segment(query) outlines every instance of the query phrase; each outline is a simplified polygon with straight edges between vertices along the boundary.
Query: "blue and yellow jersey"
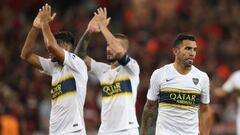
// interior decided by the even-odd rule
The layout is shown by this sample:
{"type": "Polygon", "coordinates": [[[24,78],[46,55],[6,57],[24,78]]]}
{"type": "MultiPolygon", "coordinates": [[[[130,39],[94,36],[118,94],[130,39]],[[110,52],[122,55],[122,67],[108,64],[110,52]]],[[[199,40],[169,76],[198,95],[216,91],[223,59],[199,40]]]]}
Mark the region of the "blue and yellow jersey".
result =
{"type": "Polygon", "coordinates": [[[201,93],[200,91],[190,90],[177,89],[171,88],[162,88],[164,89],[160,89],[159,100],[159,105],[162,106],[169,106],[179,108],[186,108],[184,109],[191,108],[198,108],[199,105],[201,101],[201,93]]]}
{"type": "Polygon", "coordinates": [[[51,88],[50,93],[51,91],[51,101],[52,105],[51,109],[50,122],[49,134],[54,135],[69,133],[69,131],[78,131],[84,128],[83,109],[86,93],[86,88],[88,77],[87,72],[87,68],[84,62],[78,57],[74,54],[68,52],[64,50],[64,55],[65,53],[64,59],[63,66],[61,66],[57,63],[52,62],[51,60],[40,57],[40,62],[43,69],[43,72],[52,77],[51,88]]]}
{"type": "Polygon", "coordinates": [[[158,116],[157,125],[156,129],[156,133],[160,135],[171,134],[181,134],[188,135],[199,134],[199,129],[198,110],[200,104],[207,104],[210,102],[209,87],[209,79],[206,73],[199,70],[193,66],[191,70],[188,74],[184,75],[180,74],[174,67],[173,64],[168,64],[161,68],[154,71],[151,78],[150,83],[150,87],[147,96],[148,100],[159,101],[158,116]]]}
{"type": "Polygon", "coordinates": [[[55,100],[61,97],[76,93],[76,82],[74,76],[72,74],[68,74],[68,75],[61,77],[58,81],[54,82],[52,82],[51,87],[51,99],[54,100],[55,100]]]}
{"type": "Polygon", "coordinates": [[[131,59],[129,63],[125,66],[121,65],[111,70],[111,66],[103,63],[92,60],[91,63],[91,72],[94,73],[99,80],[102,87],[101,91],[102,95],[102,99],[101,120],[101,125],[98,133],[109,133],[123,130],[133,128],[137,128],[138,126],[135,109],[135,105],[137,93],[137,89],[139,82],[139,66],[135,60],[131,59]]]}
{"type": "Polygon", "coordinates": [[[117,78],[114,82],[101,82],[102,90],[102,98],[105,99],[113,98],[119,96],[131,96],[132,92],[132,90],[131,81],[129,77],[121,77],[117,78]]]}

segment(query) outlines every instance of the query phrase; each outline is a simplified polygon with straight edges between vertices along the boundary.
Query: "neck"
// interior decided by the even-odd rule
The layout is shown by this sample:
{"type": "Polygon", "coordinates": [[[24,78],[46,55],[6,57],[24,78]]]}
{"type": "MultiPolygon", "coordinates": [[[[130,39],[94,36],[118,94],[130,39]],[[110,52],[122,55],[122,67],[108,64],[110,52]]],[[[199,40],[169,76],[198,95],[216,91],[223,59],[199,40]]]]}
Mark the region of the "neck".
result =
{"type": "Polygon", "coordinates": [[[174,68],[181,74],[185,75],[185,74],[189,73],[192,67],[193,66],[186,67],[188,66],[186,66],[182,63],[178,62],[180,61],[175,60],[174,64],[174,68]]]}
{"type": "Polygon", "coordinates": [[[113,69],[119,66],[119,63],[116,61],[110,63],[111,65],[112,70],[113,69]]]}

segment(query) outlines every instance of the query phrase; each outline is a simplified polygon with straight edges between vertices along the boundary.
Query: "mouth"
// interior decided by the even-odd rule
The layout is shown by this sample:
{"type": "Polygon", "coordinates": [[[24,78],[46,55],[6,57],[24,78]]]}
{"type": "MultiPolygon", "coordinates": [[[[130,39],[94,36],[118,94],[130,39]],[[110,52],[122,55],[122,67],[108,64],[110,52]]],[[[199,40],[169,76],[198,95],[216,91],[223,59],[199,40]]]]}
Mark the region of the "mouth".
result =
{"type": "Polygon", "coordinates": [[[187,58],[185,61],[189,64],[193,64],[194,60],[193,58],[187,58]]]}

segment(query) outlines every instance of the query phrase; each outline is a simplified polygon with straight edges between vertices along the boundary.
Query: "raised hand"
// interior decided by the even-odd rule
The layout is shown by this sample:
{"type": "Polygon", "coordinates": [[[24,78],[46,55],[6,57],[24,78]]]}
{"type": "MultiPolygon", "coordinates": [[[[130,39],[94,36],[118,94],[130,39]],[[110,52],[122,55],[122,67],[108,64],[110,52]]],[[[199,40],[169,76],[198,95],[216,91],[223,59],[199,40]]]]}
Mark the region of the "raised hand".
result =
{"type": "Polygon", "coordinates": [[[90,21],[87,28],[87,31],[92,32],[100,32],[99,25],[98,24],[98,20],[97,16],[94,16],[90,21]]]}
{"type": "Polygon", "coordinates": [[[41,27],[40,14],[40,8],[39,11],[37,15],[34,20],[33,25],[35,28],[40,29],[41,27]]]}
{"type": "Polygon", "coordinates": [[[48,23],[54,19],[56,15],[56,13],[55,13],[51,15],[51,6],[47,4],[46,4],[39,10],[39,14],[40,22],[43,23],[48,23]]]}
{"type": "Polygon", "coordinates": [[[94,15],[96,15],[93,17],[96,17],[97,23],[99,28],[103,27],[107,27],[107,26],[109,23],[111,18],[109,18],[111,17],[107,18],[107,12],[106,8],[102,9],[103,8],[98,8],[97,10],[97,14],[95,11],[94,15]]]}

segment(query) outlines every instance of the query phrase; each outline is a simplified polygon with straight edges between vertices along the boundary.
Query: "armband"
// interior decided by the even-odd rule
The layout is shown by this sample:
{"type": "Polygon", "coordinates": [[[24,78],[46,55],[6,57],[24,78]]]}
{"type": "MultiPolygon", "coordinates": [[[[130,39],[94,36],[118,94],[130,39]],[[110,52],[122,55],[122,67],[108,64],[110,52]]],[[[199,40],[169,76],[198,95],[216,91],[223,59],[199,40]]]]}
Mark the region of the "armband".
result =
{"type": "Polygon", "coordinates": [[[124,66],[127,65],[130,60],[130,58],[126,53],[122,58],[118,59],[118,62],[119,64],[124,66]]]}

